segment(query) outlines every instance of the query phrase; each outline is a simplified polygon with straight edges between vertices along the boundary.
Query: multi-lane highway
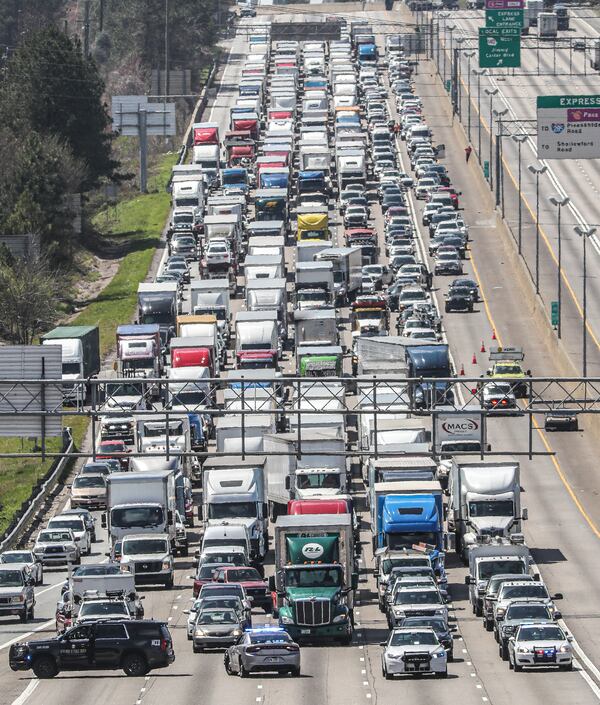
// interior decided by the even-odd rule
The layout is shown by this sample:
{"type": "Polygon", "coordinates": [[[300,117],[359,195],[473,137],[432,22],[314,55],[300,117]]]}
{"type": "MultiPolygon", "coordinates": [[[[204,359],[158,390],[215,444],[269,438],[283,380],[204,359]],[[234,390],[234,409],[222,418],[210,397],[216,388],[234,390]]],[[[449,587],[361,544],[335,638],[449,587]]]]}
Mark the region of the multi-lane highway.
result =
{"type": "MultiPolygon", "coordinates": [[[[456,623],[455,660],[450,664],[448,681],[423,678],[389,682],[381,676],[380,644],[388,634],[384,615],[378,609],[372,567],[371,531],[367,512],[362,514],[360,578],[352,646],[303,646],[301,679],[259,675],[243,680],[225,675],[222,652],[194,654],[185,634],[186,610],[191,598],[192,559],[177,558],[174,589],[143,589],[145,616],[167,621],[174,639],[176,662],[168,669],[140,678],[128,678],[119,672],[64,673],[52,681],[38,681],[28,673],[11,673],[6,659],[8,648],[15,640],[53,632],[55,605],[67,573],[47,570],[45,584],[36,590],[36,619],[26,624],[0,619],[0,652],[1,705],[45,705],[119,703],[134,705],[252,703],[307,705],[316,699],[334,705],[358,705],[375,701],[384,705],[400,700],[425,705],[442,703],[555,704],[588,705],[600,700],[600,640],[598,632],[600,568],[596,559],[600,538],[600,479],[596,470],[597,445],[591,431],[551,436],[536,428],[533,435],[534,450],[549,454],[521,460],[523,497],[530,514],[523,533],[550,591],[565,593],[560,606],[566,626],[575,638],[576,666],[572,673],[550,671],[513,673],[498,656],[496,643],[471,611],[464,583],[466,569],[453,557],[448,558],[451,614],[456,623]]],[[[445,314],[444,331],[457,370],[463,365],[467,376],[476,377],[486,372],[493,330],[499,344],[524,346],[527,364],[535,375],[558,376],[561,370],[538,324],[532,322],[527,280],[516,275],[509,249],[512,245],[490,202],[489,191],[473,164],[464,169],[464,138],[453,123],[448,98],[431,62],[422,61],[415,77],[415,92],[423,99],[423,111],[437,143],[446,144],[445,162],[454,186],[461,193],[461,206],[472,237],[464,273],[478,279],[483,299],[472,314],[445,314]]],[[[217,90],[203,117],[218,123],[223,134],[229,127],[229,109],[235,105],[249,33],[241,30],[232,42],[216,82],[217,90]]],[[[495,451],[526,451],[528,438],[527,421],[520,418],[489,419],[488,440],[495,451]]],[[[500,83],[505,101],[522,117],[532,117],[523,90],[533,91],[536,84],[530,76],[527,85],[507,81],[500,83]]],[[[590,223],[598,222],[595,200],[583,197],[574,174],[558,169],[556,177],[571,185],[573,201],[590,223]]],[[[400,20],[399,10],[390,13],[367,6],[366,11],[343,12],[345,17],[365,17],[383,33],[387,22],[400,20]]],[[[409,209],[418,228],[417,247],[425,261],[428,233],[420,226],[422,205],[408,194],[409,209]]],[[[563,253],[566,277],[579,277],[577,244],[571,235],[563,253]]],[[[383,214],[375,200],[370,213],[380,241],[381,261],[385,262],[383,214]]],[[[100,529],[89,561],[105,561],[106,533],[100,529]]],[[[287,19],[301,22],[313,19],[315,8],[294,7],[287,19]]],[[[271,21],[271,8],[264,8],[255,19],[240,21],[245,28],[271,21]]],[[[447,278],[435,277],[434,296],[442,308],[447,278]]],[[[331,216],[336,243],[342,245],[339,211],[331,216]]],[[[355,472],[352,485],[362,507],[363,479],[355,472]]],[[[397,140],[402,170],[410,171],[405,145],[397,140]]],[[[281,369],[285,372],[295,372],[294,356],[287,355],[281,369]]],[[[287,268],[294,268],[294,247],[286,247],[287,268]]],[[[597,162],[583,165],[594,185],[597,162]]],[[[550,187],[544,185],[544,222],[552,223],[545,196],[550,187]]],[[[346,324],[342,330],[343,342],[350,348],[351,334],[346,324]]],[[[266,575],[272,574],[273,555],[267,557],[266,575]]],[[[505,157],[509,162],[515,155],[506,141],[505,157]]],[[[191,529],[192,547],[196,548],[200,536],[191,529]]],[[[255,623],[272,621],[256,611],[255,623]]],[[[530,180],[523,191],[532,204],[530,180]]],[[[189,294],[184,294],[184,312],[189,312],[189,294]]],[[[234,312],[244,304],[240,298],[234,300],[234,312]]],[[[464,21],[465,32],[474,33],[474,27],[464,21]]],[[[348,320],[348,309],[341,310],[340,320],[348,320]]],[[[571,228],[573,217],[566,216],[565,227],[571,228]]],[[[590,282],[590,298],[599,286],[590,282]]],[[[393,99],[389,101],[391,115],[395,115],[393,99]]],[[[393,314],[389,330],[396,329],[393,314]]]]}

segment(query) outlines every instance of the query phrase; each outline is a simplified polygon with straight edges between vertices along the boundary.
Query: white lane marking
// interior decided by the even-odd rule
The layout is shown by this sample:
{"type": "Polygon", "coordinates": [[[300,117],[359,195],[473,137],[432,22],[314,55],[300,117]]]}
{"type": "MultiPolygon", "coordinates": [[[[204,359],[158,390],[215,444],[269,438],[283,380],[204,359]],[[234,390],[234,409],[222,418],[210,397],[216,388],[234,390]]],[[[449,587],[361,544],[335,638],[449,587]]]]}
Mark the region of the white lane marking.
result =
{"type": "Polygon", "coordinates": [[[598,700],[600,701],[600,688],[596,684],[588,673],[582,668],[580,663],[574,660],[575,665],[579,666],[578,672],[583,679],[588,685],[598,700]]]}
{"type": "Polygon", "coordinates": [[[35,596],[36,598],[43,594],[44,594],[49,591],[58,587],[62,586],[63,583],[58,583],[51,585],[41,590],[35,592],[35,596]]]}
{"type": "Polygon", "coordinates": [[[29,698],[38,686],[40,682],[38,679],[35,679],[30,681],[23,693],[19,696],[13,701],[12,705],[23,705],[29,698]]]}
{"type": "Polygon", "coordinates": [[[372,696],[370,693],[367,693],[366,696],[369,700],[372,696]]]}
{"type": "Polygon", "coordinates": [[[363,686],[367,686],[369,685],[368,681],[363,681],[363,686]]]}
{"type": "Polygon", "coordinates": [[[213,112],[217,104],[217,99],[221,91],[222,85],[227,73],[227,69],[229,68],[229,63],[231,54],[231,50],[233,46],[233,42],[227,54],[223,74],[217,88],[215,95],[215,101],[214,101],[210,111],[208,121],[212,121],[213,112]]]}
{"type": "Polygon", "coordinates": [[[16,643],[31,636],[35,633],[43,630],[55,623],[54,618],[43,623],[37,627],[33,630],[29,632],[24,633],[0,645],[0,650],[7,648],[16,643]]]}

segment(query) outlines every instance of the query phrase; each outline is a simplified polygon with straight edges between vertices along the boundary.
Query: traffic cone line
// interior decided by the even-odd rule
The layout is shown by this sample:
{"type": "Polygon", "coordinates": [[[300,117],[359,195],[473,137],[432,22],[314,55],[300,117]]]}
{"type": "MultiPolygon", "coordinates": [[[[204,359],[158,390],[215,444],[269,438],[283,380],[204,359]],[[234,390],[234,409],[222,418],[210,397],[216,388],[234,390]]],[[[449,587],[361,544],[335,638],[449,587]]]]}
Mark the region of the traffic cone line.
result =
{"type": "Polygon", "coordinates": [[[497,340],[496,333],[495,334],[495,329],[493,329],[492,332],[492,340],[497,340]]]}
{"type": "Polygon", "coordinates": [[[461,364],[460,373],[459,371],[459,376],[465,376],[464,364],[461,364]]]}
{"type": "Polygon", "coordinates": [[[483,340],[482,339],[481,345],[480,352],[485,353],[486,351],[485,345],[483,340]]]}
{"type": "Polygon", "coordinates": [[[477,364],[476,354],[474,353],[473,352],[472,363],[473,364],[477,364]]]}

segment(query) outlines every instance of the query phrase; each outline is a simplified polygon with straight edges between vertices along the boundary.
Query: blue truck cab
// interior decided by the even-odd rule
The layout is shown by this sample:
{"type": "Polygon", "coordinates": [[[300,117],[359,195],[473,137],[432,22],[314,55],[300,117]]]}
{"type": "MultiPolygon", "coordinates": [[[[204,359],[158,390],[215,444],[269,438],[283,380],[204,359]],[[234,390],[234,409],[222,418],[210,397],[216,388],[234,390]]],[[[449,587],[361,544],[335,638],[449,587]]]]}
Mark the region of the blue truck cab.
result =
{"type": "Polygon", "coordinates": [[[358,62],[360,66],[376,66],[377,60],[377,49],[375,44],[369,43],[367,44],[361,44],[358,48],[358,62]]]}
{"type": "Polygon", "coordinates": [[[298,176],[298,193],[326,193],[328,189],[327,181],[324,171],[312,170],[310,171],[299,171],[298,176]]]}
{"type": "Polygon", "coordinates": [[[439,551],[443,551],[445,546],[444,515],[443,511],[442,488],[438,481],[375,482],[374,489],[374,500],[371,504],[371,513],[374,550],[385,547],[395,550],[410,548],[415,544],[424,543],[432,546],[439,551]]]}
{"type": "MultiPolygon", "coordinates": [[[[412,379],[421,378],[450,378],[452,375],[448,345],[442,343],[436,344],[431,344],[408,346],[406,350],[407,376],[412,379]]],[[[411,385],[410,392],[413,397],[413,401],[418,408],[452,404],[454,400],[452,390],[448,382],[423,382],[411,385]]]]}

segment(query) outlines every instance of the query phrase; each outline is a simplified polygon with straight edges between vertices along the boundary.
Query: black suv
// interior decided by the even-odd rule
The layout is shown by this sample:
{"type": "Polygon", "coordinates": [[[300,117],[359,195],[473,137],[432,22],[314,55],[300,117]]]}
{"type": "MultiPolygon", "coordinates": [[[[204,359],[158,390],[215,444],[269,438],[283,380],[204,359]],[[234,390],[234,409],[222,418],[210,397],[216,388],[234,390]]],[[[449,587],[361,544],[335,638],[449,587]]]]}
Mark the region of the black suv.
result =
{"type": "Polygon", "coordinates": [[[52,678],[61,671],[102,670],[122,669],[129,676],[142,676],[154,669],[168,667],[175,659],[172,638],[166,624],[149,620],[130,621],[120,620],[106,620],[74,627],[58,637],[14,644],[10,647],[9,664],[13,672],[32,669],[37,678],[52,678]]]}

